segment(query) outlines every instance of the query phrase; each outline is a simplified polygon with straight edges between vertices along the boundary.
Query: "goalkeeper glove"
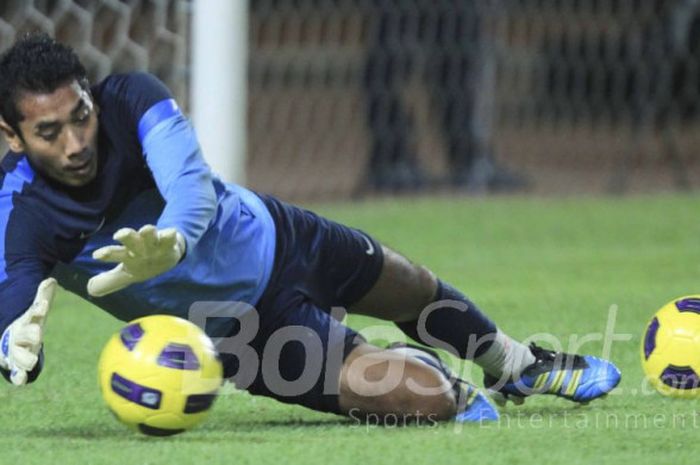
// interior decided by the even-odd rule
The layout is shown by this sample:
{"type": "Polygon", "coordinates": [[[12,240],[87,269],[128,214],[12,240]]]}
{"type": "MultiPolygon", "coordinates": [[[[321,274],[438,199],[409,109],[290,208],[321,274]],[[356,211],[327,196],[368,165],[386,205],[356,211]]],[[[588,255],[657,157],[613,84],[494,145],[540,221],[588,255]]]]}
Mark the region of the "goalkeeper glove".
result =
{"type": "Polygon", "coordinates": [[[158,230],[152,225],[146,225],[137,231],[130,228],[122,228],[113,235],[114,240],[123,244],[103,247],[94,251],[92,255],[94,259],[110,263],[119,263],[116,267],[93,277],[88,281],[87,288],[89,294],[95,297],[100,297],[120,290],[132,284],[144,281],[166,272],[178,264],[185,251],[185,241],[183,236],[173,228],[158,230]]]}
{"type": "Polygon", "coordinates": [[[43,329],[47,314],[52,304],[57,284],[55,279],[49,278],[40,283],[33,303],[25,312],[6,328],[0,340],[0,368],[9,372],[10,381],[15,385],[23,385],[27,383],[28,375],[36,366],[42,349],[43,329]]]}

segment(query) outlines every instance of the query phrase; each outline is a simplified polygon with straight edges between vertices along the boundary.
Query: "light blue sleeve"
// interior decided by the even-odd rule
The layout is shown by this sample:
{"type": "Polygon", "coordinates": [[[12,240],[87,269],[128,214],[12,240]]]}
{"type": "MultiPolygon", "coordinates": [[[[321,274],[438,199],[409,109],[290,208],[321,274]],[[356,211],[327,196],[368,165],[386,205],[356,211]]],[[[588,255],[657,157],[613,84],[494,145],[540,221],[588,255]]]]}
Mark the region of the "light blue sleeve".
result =
{"type": "Polygon", "coordinates": [[[138,134],[147,164],[152,172],[157,186],[166,203],[165,207],[156,226],[160,229],[174,227],[184,236],[189,251],[195,246],[215,217],[217,205],[217,197],[210,168],[205,162],[193,128],[171,98],[157,103],[144,113],[138,125],[138,134]]]}

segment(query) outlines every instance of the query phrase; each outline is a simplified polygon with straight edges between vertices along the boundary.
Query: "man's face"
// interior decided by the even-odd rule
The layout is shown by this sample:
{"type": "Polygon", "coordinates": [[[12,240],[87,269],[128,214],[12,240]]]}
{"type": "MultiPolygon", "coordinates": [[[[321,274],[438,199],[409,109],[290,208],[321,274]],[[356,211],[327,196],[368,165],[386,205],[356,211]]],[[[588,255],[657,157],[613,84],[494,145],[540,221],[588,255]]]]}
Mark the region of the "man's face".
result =
{"type": "Polygon", "coordinates": [[[95,106],[89,92],[81,88],[77,80],[57,88],[53,93],[25,93],[20,95],[17,106],[24,119],[18,123],[22,138],[3,123],[3,128],[10,147],[13,151],[26,153],[33,166],[46,176],[65,185],[75,187],[83,186],[95,178],[97,171],[97,133],[98,123],[95,106]]]}

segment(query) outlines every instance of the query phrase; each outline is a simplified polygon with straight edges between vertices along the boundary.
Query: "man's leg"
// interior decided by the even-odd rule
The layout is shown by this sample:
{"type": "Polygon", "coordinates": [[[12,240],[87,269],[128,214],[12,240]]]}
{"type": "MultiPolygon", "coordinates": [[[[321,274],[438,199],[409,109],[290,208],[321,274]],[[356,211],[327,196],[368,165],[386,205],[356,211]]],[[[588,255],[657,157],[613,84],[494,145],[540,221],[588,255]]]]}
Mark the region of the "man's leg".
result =
{"type": "Polygon", "coordinates": [[[368,315],[395,322],[408,336],[427,345],[447,350],[463,359],[472,359],[486,372],[485,383],[489,389],[500,396],[500,400],[511,399],[519,404],[525,396],[535,393],[551,394],[578,402],[586,402],[605,395],[619,383],[620,373],[612,363],[590,356],[556,353],[533,345],[528,347],[506,335],[469,300],[460,292],[448,284],[439,280],[425,267],[416,265],[390,249],[383,247],[384,262],[380,276],[371,290],[349,308],[351,312],[368,315]]]}
{"type": "MultiPolygon", "coordinates": [[[[428,345],[446,349],[464,358],[474,358],[489,376],[489,386],[493,387],[491,380],[517,381],[522,373],[528,384],[536,387],[538,391],[559,395],[581,402],[603,395],[619,382],[619,372],[608,362],[588,358],[582,364],[579,358],[567,356],[564,361],[574,360],[575,366],[552,362],[551,351],[533,351],[502,333],[477,307],[456,289],[438,279],[424,267],[415,265],[399,254],[381,245],[365,233],[325,219],[311,212],[295,207],[265,196],[266,204],[274,218],[278,236],[276,268],[266,293],[272,300],[263,297],[260,303],[261,316],[281,312],[283,317],[300,316],[298,296],[308,300],[319,312],[309,312],[308,317],[313,319],[337,306],[348,308],[352,312],[369,315],[396,322],[409,336],[428,345]],[[286,300],[280,297],[291,292],[286,300]]],[[[324,408],[339,411],[339,399],[331,396],[324,408]]],[[[308,402],[318,409],[318,392],[314,391],[308,402]]],[[[506,385],[509,394],[521,394],[521,390],[506,385]]],[[[337,383],[340,379],[340,367],[336,376],[325,376],[337,383]]],[[[299,398],[289,401],[309,405],[299,398]]],[[[293,323],[305,327],[314,327],[306,323],[293,323]]],[[[283,323],[274,317],[276,326],[283,323]]],[[[343,359],[351,352],[345,352],[343,359]]]]}
{"type": "Polygon", "coordinates": [[[412,357],[408,357],[398,352],[364,343],[356,347],[346,358],[341,371],[339,403],[341,411],[354,417],[363,417],[369,414],[384,415],[392,414],[407,420],[412,419],[436,421],[454,418],[457,410],[457,400],[449,380],[438,370],[412,357]]]}
{"type": "MultiPolygon", "coordinates": [[[[309,301],[282,293],[264,301],[263,311],[259,312],[260,322],[252,326],[259,329],[252,339],[241,334],[239,344],[229,347],[221,355],[224,362],[226,378],[253,394],[271,397],[283,402],[301,405],[315,410],[348,415],[355,419],[363,418],[371,414],[382,420],[392,416],[391,420],[403,422],[426,420],[432,422],[454,418],[458,410],[471,410],[471,416],[460,421],[478,421],[494,419],[494,410],[473,386],[463,383],[459,384],[437,357],[425,352],[405,350],[401,348],[383,349],[369,344],[358,334],[309,301]],[[279,313],[268,304],[279,304],[279,313]]],[[[237,334],[253,333],[243,326],[251,323],[251,318],[241,320],[241,329],[237,334]]]]}
{"type": "Polygon", "coordinates": [[[384,264],[380,277],[372,289],[348,310],[352,313],[363,314],[394,322],[411,338],[428,345],[446,350],[464,359],[473,359],[490,374],[499,377],[516,375],[535,360],[528,348],[497,330],[496,325],[460,292],[448,284],[441,281],[426,267],[414,264],[393,250],[383,246],[384,264]]]}
{"type": "Polygon", "coordinates": [[[346,358],[341,371],[339,385],[339,409],[355,419],[374,416],[376,422],[389,423],[423,422],[432,423],[442,420],[454,420],[458,422],[481,422],[498,420],[499,414],[477,387],[454,376],[450,370],[433,351],[396,342],[386,350],[367,344],[358,345],[346,358]]]}
{"type": "MultiPolygon", "coordinates": [[[[458,421],[494,420],[498,415],[486,398],[471,385],[458,381],[434,354],[406,347],[383,349],[369,345],[358,333],[340,323],[332,311],[334,307],[348,308],[374,287],[385,265],[381,245],[366,234],[269,197],[264,198],[277,227],[276,262],[268,287],[257,305],[259,320],[253,339],[237,337],[246,347],[236,347],[232,354],[245,353],[257,359],[240,361],[235,357],[227,357],[225,374],[253,394],[269,396],[281,401],[302,405],[316,410],[363,416],[369,414],[398,414],[407,419],[430,415],[434,419],[454,418],[458,421]],[[256,370],[252,377],[241,376],[241,369],[256,370]]],[[[233,334],[244,335],[241,322],[241,329],[233,334]]]]}

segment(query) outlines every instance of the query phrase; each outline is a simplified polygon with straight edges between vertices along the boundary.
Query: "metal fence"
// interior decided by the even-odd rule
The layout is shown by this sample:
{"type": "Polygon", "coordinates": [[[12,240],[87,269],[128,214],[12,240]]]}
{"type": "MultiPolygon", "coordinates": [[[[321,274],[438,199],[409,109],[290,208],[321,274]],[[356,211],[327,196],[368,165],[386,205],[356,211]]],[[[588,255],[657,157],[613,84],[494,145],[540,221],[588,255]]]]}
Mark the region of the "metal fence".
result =
{"type": "MultiPolygon", "coordinates": [[[[247,179],[251,187],[297,200],[349,198],[383,192],[548,193],[563,194],[656,191],[696,188],[700,172],[696,148],[700,140],[700,0],[251,0],[247,179]]],[[[140,1],[94,0],[1,1],[0,6],[0,49],[10,44],[17,31],[43,29],[76,46],[95,79],[116,70],[150,69],[166,81],[187,108],[189,19],[192,3],[185,0],[140,1]]]]}
{"type": "Polygon", "coordinates": [[[530,192],[570,194],[672,190],[697,187],[698,158],[695,154],[700,80],[700,2],[693,0],[544,0],[278,1],[255,1],[252,17],[251,95],[252,181],[290,196],[333,197],[380,191],[530,192]]]}

